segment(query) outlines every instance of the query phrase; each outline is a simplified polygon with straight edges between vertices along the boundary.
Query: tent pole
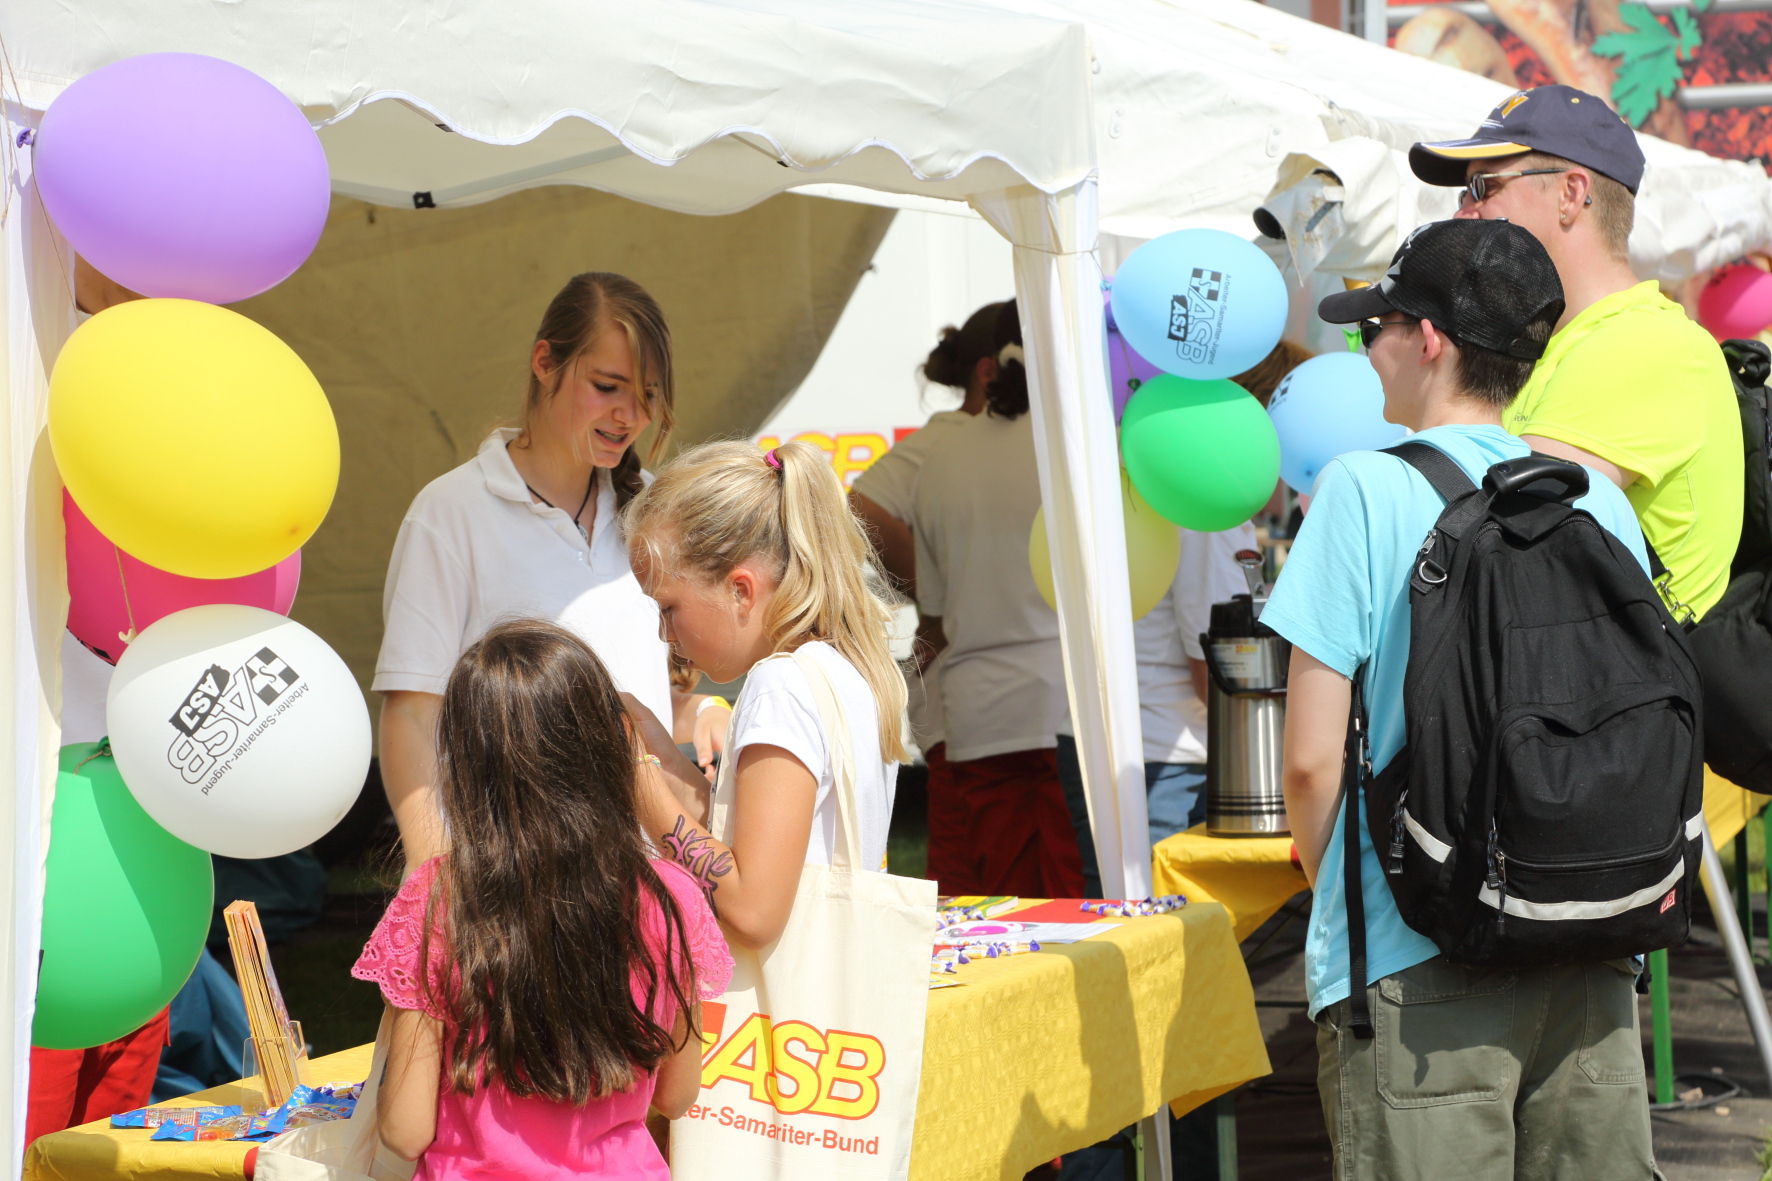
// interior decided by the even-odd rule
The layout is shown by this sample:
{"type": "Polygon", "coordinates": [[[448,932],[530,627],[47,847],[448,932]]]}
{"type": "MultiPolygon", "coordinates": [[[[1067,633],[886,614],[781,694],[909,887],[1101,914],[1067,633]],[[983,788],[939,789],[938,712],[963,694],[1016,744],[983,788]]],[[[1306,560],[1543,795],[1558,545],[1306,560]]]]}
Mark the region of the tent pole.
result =
{"type": "Polygon", "coordinates": [[[1050,552],[1071,718],[1105,895],[1142,899],[1150,894],[1150,856],[1117,434],[1108,393],[1101,315],[1101,273],[1097,256],[1096,185],[1093,178],[1055,195],[1024,185],[972,198],[973,207],[1012,242],[1040,484],[1050,552]]]}
{"type": "Polygon", "coordinates": [[[1769,1084],[1772,1084],[1772,1019],[1731,899],[1728,880],[1711,840],[1707,823],[1703,832],[1702,875],[1713,913],[1734,973],[1747,1019],[1769,1084]]]}

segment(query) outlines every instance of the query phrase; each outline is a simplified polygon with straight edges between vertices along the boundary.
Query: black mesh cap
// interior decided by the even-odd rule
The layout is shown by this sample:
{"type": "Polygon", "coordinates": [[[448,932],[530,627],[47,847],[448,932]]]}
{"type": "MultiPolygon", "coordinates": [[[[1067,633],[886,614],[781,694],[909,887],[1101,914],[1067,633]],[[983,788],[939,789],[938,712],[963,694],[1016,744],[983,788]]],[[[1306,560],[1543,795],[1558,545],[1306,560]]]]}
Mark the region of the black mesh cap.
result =
{"type": "Polygon", "coordinates": [[[1529,231],[1502,220],[1456,219],[1426,224],[1413,231],[1394,256],[1387,275],[1373,286],[1331,295],[1319,303],[1319,316],[1328,323],[1349,323],[1376,317],[1391,309],[1431,323],[1459,344],[1472,344],[1522,360],[1537,360],[1545,344],[1524,338],[1523,330],[1549,308],[1560,317],[1565,302],[1558,274],[1545,249],[1529,231]]]}

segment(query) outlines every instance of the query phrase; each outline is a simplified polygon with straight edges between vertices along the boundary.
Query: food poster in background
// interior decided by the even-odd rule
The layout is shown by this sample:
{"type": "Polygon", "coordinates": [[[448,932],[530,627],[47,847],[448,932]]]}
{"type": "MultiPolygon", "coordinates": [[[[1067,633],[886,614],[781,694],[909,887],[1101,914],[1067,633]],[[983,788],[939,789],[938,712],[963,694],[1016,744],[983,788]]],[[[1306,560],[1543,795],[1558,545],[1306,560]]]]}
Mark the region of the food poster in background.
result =
{"type": "Polygon", "coordinates": [[[810,373],[753,436],[763,450],[797,438],[825,451],[845,488],[898,441],[920,427],[935,412],[958,408],[961,392],[924,382],[918,369],[946,325],[960,325],[981,305],[1014,297],[1012,247],[976,215],[902,210],[896,216],[810,373]]]}
{"type": "Polygon", "coordinates": [[[1674,7],[1622,0],[1488,0],[1488,4],[1390,2],[1390,44],[1399,50],[1474,72],[1522,89],[1560,82],[1603,97],[1637,130],[1723,158],[1772,163],[1772,11],[1753,10],[1757,5],[1698,0],[1674,7]],[[1725,92],[1717,87],[1759,84],[1753,91],[1725,92]]]}

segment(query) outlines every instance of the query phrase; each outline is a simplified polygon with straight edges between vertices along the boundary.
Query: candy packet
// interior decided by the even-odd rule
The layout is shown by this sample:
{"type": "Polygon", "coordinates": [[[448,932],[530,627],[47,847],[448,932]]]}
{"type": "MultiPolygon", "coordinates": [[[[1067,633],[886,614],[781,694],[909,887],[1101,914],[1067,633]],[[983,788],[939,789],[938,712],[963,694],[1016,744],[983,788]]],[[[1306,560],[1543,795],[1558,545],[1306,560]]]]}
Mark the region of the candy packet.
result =
{"type": "Polygon", "coordinates": [[[112,1115],[109,1120],[112,1128],[157,1128],[167,1123],[197,1125],[202,1122],[242,1115],[242,1109],[237,1105],[216,1105],[196,1107],[146,1107],[112,1115]]]}
{"type": "Polygon", "coordinates": [[[154,1127],[151,1139],[184,1142],[227,1140],[265,1141],[289,1129],[351,1117],[364,1084],[342,1082],[321,1086],[297,1085],[283,1105],[248,1115],[237,1105],[190,1108],[145,1108],[111,1117],[113,1127],[154,1127]]]}
{"type": "Polygon", "coordinates": [[[205,1123],[166,1122],[157,1127],[150,1139],[157,1141],[165,1140],[189,1142],[230,1140],[238,1137],[254,1117],[238,1114],[216,1118],[205,1123]]]}

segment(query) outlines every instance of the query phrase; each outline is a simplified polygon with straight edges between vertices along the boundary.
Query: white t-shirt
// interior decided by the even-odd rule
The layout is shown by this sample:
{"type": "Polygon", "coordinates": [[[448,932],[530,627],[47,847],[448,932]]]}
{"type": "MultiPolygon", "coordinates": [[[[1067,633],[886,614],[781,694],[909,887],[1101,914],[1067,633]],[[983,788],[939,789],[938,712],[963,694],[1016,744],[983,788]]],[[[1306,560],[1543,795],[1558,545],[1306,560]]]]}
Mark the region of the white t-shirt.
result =
{"type": "MultiPolygon", "coordinates": [[[[825,736],[806,675],[791,658],[776,658],[757,663],[750,671],[733,710],[724,758],[736,765],[743,748],[755,744],[776,745],[793,755],[817,779],[815,810],[805,863],[828,865],[836,838],[837,816],[833,774],[825,736]]],[[[833,646],[814,640],[798,649],[816,659],[829,677],[847,724],[854,761],[858,832],[862,848],[861,868],[884,869],[898,764],[884,762],[880,754],[877,705],[864,677],[833,646]]]]}
{"type": "Polygon", "coordinates": [[[566,511],[533,502],[505,447],[518,432],[501,428],[483,442],[475,458],[431,482],[415,497],[396,539],[384,592],[385,631],[372,688],[377,691],[414,690],[441,695],[458,655],[496,623],[507,618],[536,617],[555,622],[585,640],[606,666],[618,688],[633,694],[666,724],[671,716],[666,645],[660,638],[657,606],[642,591],[631,570],[617,520],[615,491],[606,472],[599,472],[595,516],[588,544],[566,511]]]}
{"type": "Polygon", "coordinates": [[[916,540],[918,601],[923,615],[940,617],[949,644],[942,674],[941,691],[949,761],[966,761],[1003,753],[1053,747],[1058,726],[1068,712],[1056,614],[1039,596],[1029,566],[1029,537],[1040,497],[1030,414],[1008,421],[985,414],[945,431],[925,461],[917,483],[912,525],[916,540]]]}
{"type": "MultiPolygon", "coordinates": [[[[912,524],[916,482],[925,459],[949,429],[970,422],[973,416],[958,410],[933,413],[924,426],[897,442],[889,451],[868,467],[856,480],[851,491],[871,500],[894,518],[908,526],[912,524]]],[[[940,671],[945,659],[940,656],[919,676],[913,669],[907,670],[907,711],[914,739],[924,751],[945,740],[945,732],[940,702],[940,671]]]]}
{"type": "Polygon", "coordinates": [[[1156,606],[1134,624],[1144,758],[1146,762],[1203,764],[1207,756],[1206,706],[1193,692],[1189,659],[1204,659],[1198,637],[1208,629],[1211,605],[1247,592],[1247,581],[1233,557],[1238,550],[1256,548],[1255,527],[1248,523],[1214,534],[1180,529],[1181,554],[1173,584],[1156,606]]]}

